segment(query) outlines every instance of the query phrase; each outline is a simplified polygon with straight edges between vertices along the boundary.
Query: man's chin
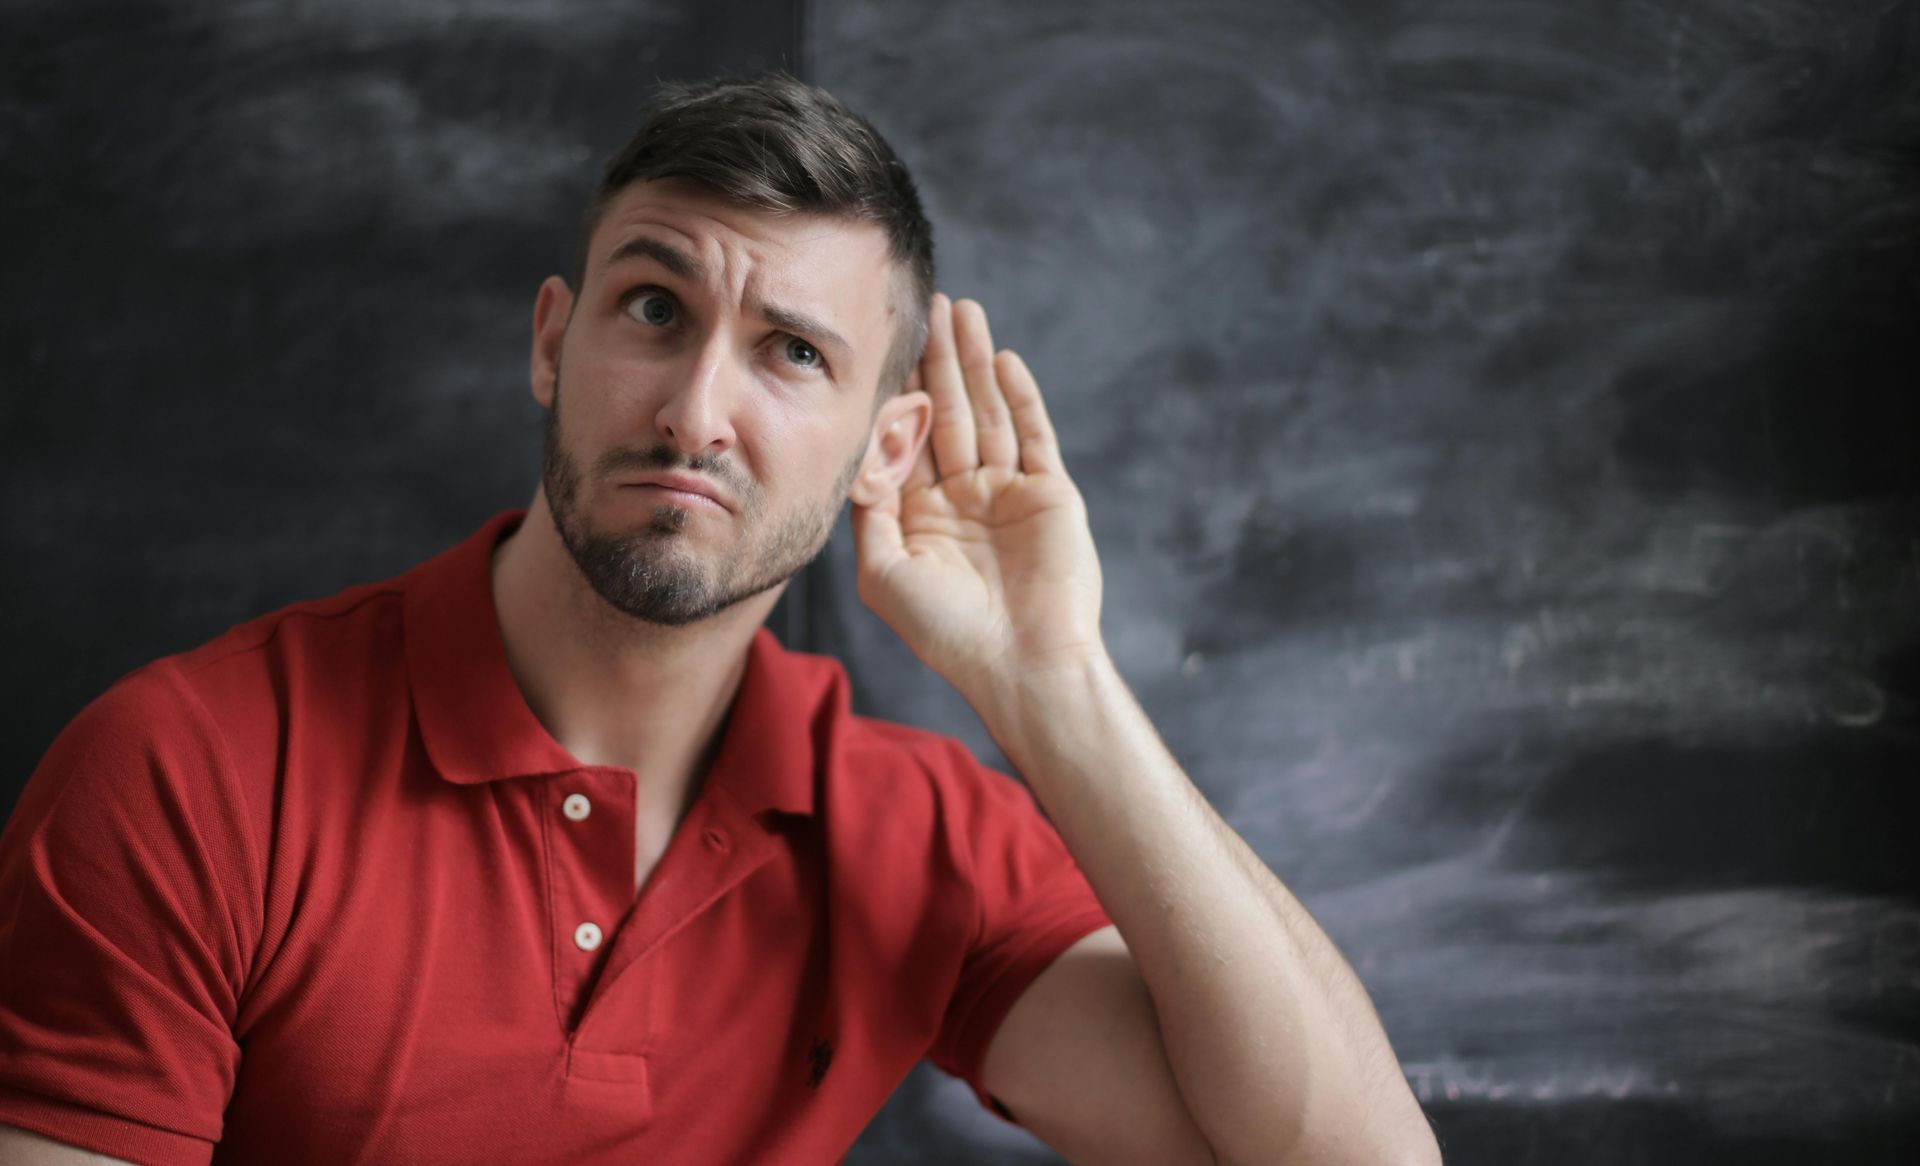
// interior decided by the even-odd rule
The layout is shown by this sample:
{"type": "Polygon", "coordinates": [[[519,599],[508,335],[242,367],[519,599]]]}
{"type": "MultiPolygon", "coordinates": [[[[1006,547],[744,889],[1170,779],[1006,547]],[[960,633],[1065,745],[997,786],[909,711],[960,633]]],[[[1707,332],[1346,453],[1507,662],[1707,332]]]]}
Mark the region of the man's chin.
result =
{"type": "Polygon", "coordinates": [[[696,517],[688,508],[655,502],[642,505],[632,499],[605,507],[589,532],[589,537],[596,539],[631,539],[680,535],[688,531],[696,517]]]}
{"type": "Polygon", "coordinates": [[[603,568],[586,571],[588,582],[604,601],[626,616],[645,623],[673,627],[686,626],[711,617],[731,604],[719,598],[706,580],[683,572],[652,570],[630,572],[621,570],[608,571],[603,568]]]}

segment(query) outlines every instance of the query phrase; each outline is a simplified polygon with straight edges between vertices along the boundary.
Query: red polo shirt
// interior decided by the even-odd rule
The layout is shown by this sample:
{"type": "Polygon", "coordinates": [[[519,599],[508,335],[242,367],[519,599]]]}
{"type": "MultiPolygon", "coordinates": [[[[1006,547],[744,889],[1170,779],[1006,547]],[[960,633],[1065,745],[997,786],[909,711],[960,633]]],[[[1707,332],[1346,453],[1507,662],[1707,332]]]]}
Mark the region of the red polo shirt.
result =
{"type": "Polygon", "coordinates": [[[981,1090],[983,1053],[1008,1007],[1062,949],[1110,921],[1029,793],[946,737],[851,715],[845,674],[835,661],[786,651],[761,630],[707,782],[640,895],[634,893],[636,805],[651,795],[630,770],[579,764],[531,714],[508,670],[491,599],[490,552],[521,516],[509,511],[451,550],[398,578],[285,609],[130,674],[82,712],[49,750],[0,839],[0,1121],[141,1163],[816,1162],[841,1157],[909,1069],[923,1057],[981,1090]]]}

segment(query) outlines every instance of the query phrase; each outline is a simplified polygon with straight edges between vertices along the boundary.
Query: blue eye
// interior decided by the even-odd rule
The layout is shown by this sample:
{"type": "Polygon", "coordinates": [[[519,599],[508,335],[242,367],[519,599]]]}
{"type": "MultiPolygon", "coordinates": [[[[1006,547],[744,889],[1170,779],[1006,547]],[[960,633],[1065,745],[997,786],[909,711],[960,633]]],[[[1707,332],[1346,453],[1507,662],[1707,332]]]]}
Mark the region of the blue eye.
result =
{"type": "Polygon", "coordinates": [[[658,292],[646,292],[632,298],[626,306],[627,313],[635,319],[647,324],[659,327],[666,327],[673,323],[676,315],[676,309],[670,297],[658,292]]]}
{"type": "Polygon", "coordinates": [[[787,357],[803,367],[812,368],[820,367],[821,355],[816,348],[804,340],[797,337],[789,337],[786,346],[787,357]]]}

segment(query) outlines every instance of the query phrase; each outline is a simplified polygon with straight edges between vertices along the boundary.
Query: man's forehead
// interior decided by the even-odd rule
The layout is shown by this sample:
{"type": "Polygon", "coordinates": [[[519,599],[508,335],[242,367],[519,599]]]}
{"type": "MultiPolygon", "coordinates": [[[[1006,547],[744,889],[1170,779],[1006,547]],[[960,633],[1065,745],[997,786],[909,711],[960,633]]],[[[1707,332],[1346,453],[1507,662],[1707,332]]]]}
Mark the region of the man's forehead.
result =
{"type": "Polygon", "coordinates": [[[637,236],[679,236],[680,249],[693,251],[705,266],[707,252],[737,252],[740,257],[774,263],[805,257],[804,269],[840,268],[881,270],[890,265],[889,241],[878,223],[809,213],[771,211],[734,202],[702,187],[676,180],[634,183],[614,196],[595,228],[589,249],[592,263],[603,266],[617,258],[621,248],[637,236]]]}

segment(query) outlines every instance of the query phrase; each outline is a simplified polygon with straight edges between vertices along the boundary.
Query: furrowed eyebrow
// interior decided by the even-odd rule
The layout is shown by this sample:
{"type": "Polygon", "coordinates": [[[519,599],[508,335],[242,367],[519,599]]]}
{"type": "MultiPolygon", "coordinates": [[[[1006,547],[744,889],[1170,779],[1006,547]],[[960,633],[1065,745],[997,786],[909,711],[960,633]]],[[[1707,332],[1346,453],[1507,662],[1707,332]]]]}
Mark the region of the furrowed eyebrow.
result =
{"type": "Polygon", "coordinates": [[[835,356],[850,355],[851,347],[844,337],[820,320],[795,310],[767,303],[753,305],[758,314],[779,328],[798,335],[830,350],[836,350],[835,356]]]}
{"type": "Polygon", "coordinates": [[[643,237],[628,240],[616,248],[608,257],[603,265],[609,267],[626,260],[636,258],[650,258],[678,277],[695,283],[705,274],[702,265],[694,258],[663,242],[643,237]]]}
{"type": "MultiPolygon", "coordinates": [[[[830,351],[838,358],[848,358],[851,353],[851,345],[845,338],[822,320],[797,310],[760,301],[748,306],[775,326],[798,335],[830,351]]],[[[676,276],[690,283],[700,282],[706,273],[698,260],[662,241],[644,237],[626,240],[609,254],[603,265],[609,267],[624,261],[640,258],[651,259],[676,276]]]]}

